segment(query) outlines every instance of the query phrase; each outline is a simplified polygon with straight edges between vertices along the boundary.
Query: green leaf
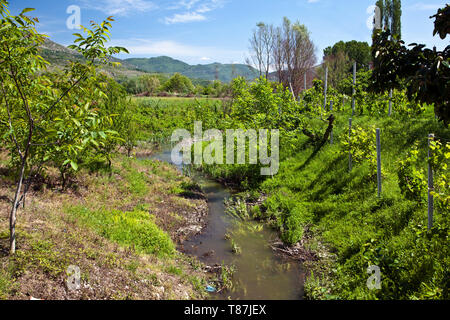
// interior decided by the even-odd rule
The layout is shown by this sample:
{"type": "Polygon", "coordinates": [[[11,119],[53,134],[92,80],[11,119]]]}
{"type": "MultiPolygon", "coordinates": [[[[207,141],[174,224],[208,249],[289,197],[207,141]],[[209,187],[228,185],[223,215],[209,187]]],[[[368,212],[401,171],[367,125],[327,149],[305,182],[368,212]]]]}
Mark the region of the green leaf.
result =
{"type": "Polygon", "coordinates": [[[28,12],[33,11],[36,9],[34,8],[25,8],[25,10],[24,8],[20,14],[21,15],[22,15],[28,12]]]}
{"type": "Polygon", "coordinates": [[[78,170],[78,166],[75,162],[71,160],[70,163],[71,166],[74,171],[77,171],[78,170]]]}

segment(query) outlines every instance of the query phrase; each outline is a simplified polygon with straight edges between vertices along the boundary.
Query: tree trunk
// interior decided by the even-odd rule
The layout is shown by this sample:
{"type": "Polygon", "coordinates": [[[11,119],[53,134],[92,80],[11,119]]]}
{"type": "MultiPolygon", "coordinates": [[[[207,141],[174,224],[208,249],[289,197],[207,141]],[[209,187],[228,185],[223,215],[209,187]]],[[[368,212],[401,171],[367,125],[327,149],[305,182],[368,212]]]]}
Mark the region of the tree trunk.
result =
{"type": "Polygon", "coordinates": [[[15,194],[13,203],[10,216],[10,253],[11,255],[15,254],[16,248],[16,234],[15,230],[16,222],[16,216],[19,198],[21,192],[24,174],[25,170],[26,162],[27,161],[23,160],[20,173],[19,180],[17,184],[17,188],[15,194]]]}
{"type": "Polygon", "coordinates": [[[62,191],[64,191],[66,187],[66,176],[65,172],[61,172],[62,187],[62,191]]]}

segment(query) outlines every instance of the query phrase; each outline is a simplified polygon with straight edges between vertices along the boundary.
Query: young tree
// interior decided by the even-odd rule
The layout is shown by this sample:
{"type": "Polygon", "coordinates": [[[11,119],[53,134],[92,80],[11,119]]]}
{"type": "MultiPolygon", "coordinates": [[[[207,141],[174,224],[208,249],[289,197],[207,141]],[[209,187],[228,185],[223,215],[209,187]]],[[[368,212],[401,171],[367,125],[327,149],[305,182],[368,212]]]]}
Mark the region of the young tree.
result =
{"type": "MultiPolygon", "coordinates": [[[[83,113],[78,110],[84,110],[88,113],[92,111],[87,103],[83,106],[65,105],[63,110],[59,110],[71,92],[88,79],[95,76],[96,64],[109,62],[110,55],[127,50],[119,47],[106,48],[105,44],[113,18],[109,18],[100,25],[91,23],[92,30],[84,29],[89,35],[85,38],[78,33],[73,48],[83,55],[87,62],[73,62],[66,71],[66,78],[56,84],[42,72],[48,63],[39,54],[39,46],[44,42],[44,36],[38,33],[35,28],[35,24],[39,20],[30,18],[24,14],[33,10],[29,8],[25,9],[17,16],[12,16],[7,7],[7,1],[0,0],[0,89],[2,93],[1,108],[6,116],[7,133],[6,137],[10,142],[7,147],[12,158],[13,167],[17,173],[17,183],[10,214],[10,253],[14,254],[16,250],[16,216],[20,203],[24,201],[27,189],[23,185],[27,175],[31,175],[32,167],[42,168],[43,162],[50,160],[50,154],[47,147],[69,145],[68,149],[72,149],[71,155],[77,154],[75,150],[83,147],[73,144],[74,140],[67,139],[67,130],[72,132],[85,134],[84,144],[96,143],[95,138],[87,133],[88,129],[81,124],[84,119],[76,119],[83,113]],[[74,125],[69,128],[58,126],[63,122],[69,119],[74,125]],[[67,112],[72,108],[75,112],[67,112]],[[48,137],[53,137],[51,142],[48,137]]],[[[69,158],[64,161],[75,169],[77,165],[74,158],[69,158]]],[[[91,117],[95,125],[101,120],[91,117]]]]}

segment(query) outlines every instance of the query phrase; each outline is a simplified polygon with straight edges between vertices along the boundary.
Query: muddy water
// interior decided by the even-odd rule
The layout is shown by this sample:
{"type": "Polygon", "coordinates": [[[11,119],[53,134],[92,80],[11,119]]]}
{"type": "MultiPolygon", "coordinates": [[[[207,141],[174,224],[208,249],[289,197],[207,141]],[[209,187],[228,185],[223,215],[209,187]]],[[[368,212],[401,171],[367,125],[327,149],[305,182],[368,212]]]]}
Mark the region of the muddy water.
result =
{"type": "MultiPolygon", "coordinates": [[[[284,259],[275,255],[269,245],[277,236],[274,231],[256,222],[247,222],[243,223],[225,213],[224,200],[231,196],[230,192],[220,184],[207,179],[200,174],[194,172],[191,176],[202,188],[207,197],[209,210],[206,227],[203,232],[183,244],[183,252],[195,256],[208,265],[223,264],[236,267],[233,276],[233,290],[225,292],[212,294],[211,298],[215,299],[278,300],[293,300],[302,299],[303,293],[303,282],[304,274],[299,263],[294,261],[284,259]],[[233,240],[240,250],[241,254],[234,254],[232,250],[231,241],[226,239],[226,234],[231,234],[233,240]]],[[[172,164],[170,150],[157,154],[152,158],[172,164]]],[[[178,170],[184,170],[179,165],[178,170]]]]}

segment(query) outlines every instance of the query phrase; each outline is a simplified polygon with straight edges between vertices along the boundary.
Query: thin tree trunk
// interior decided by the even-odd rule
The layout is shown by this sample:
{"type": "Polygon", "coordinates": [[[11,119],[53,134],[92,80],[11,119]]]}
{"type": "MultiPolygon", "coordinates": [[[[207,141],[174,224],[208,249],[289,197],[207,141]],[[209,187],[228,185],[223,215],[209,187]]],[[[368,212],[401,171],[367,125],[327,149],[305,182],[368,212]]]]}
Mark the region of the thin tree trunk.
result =
{"type": "Polygon", "coordinates": [[[25,169],[26,164],[26,160],[23,160],[18,183],[17,186],[11,211],[10,218],[10,253],[11,255],[15,254],[16,248],[16,227],[16,216],[19,198],[21,192],[23,180],[25,169]]]}

